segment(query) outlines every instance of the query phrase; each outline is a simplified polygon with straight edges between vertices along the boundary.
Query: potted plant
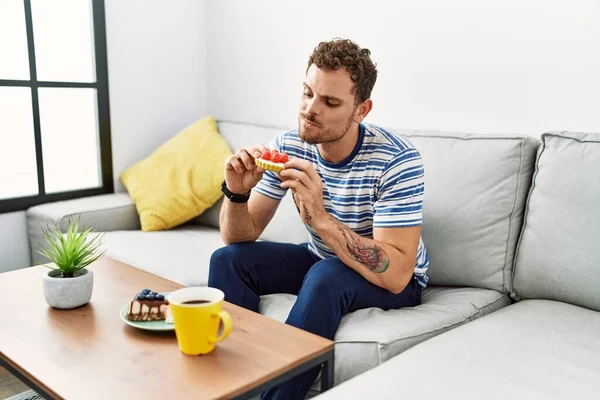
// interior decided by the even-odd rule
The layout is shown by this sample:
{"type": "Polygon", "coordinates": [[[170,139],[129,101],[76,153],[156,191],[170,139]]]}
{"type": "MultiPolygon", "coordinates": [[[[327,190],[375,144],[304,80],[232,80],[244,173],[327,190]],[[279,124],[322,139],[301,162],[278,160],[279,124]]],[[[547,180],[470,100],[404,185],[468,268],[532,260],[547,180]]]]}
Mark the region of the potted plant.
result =
{"type": "Polygon", "coordinates": [[[93,286],[93,272],[86,267],[103,256],[104,252],[96,254],[103,241],[103,234],[99,234],[88,240],[88,236],[92,231],[92,226],[80,231],[80,222],[79,217],[75,223],[69,218],[67,230],[64,235],[56,223],[52,222],[53,228],[41,228],[47,247],[41,246],[37,252],[50,260],[54,264],[43,264],[51,269],[43,278],[43,289],[46,302],[53,307],[63,309],[71,309],[87,304],[91,298],[93,286]]]}

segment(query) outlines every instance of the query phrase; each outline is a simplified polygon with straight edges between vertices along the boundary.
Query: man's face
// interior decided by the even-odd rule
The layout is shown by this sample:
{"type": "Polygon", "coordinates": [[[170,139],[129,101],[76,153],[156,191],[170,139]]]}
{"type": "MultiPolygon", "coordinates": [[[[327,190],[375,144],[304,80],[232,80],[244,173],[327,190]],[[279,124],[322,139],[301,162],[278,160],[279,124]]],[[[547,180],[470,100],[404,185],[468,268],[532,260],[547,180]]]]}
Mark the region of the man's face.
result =
{"type": "Polygon", "coordinates": [[[343,68],[333,71],[321,70],[313,64],[308,69],[303,86],[303,93],[299,109],[299,135],[301,139],[310,144],[316,144],[336,141],[343,137],[349,129],[354,119],[358,107],[355,103],[355,97],[352,91],[354,84],[351,80],[348,72],[343,68]]]}

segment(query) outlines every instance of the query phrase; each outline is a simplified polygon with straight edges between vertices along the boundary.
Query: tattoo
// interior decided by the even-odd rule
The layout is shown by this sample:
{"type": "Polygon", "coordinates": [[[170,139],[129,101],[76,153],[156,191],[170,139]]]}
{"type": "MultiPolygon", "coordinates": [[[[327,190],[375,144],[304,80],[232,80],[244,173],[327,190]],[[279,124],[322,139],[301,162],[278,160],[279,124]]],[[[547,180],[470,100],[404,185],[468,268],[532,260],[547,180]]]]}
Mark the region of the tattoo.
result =
{"type": "MultiPolygon", "coordinates": [[[[302,206],[303,208],[304,218],[308,221],[310,221],[312,218],[309,213],[306,207],[307,206],[303,204],[302,206]]],[[[295,205],[300,215],[300,209],[296,200],[296,192],[292,192],[292,197],[295,205]]]]}
{"type": "Polygon", "coordinates": [[[309,213],[306,207],[307,206],[303,204],[303,209],[306,221],[307,220],[311,220],[312,218],[309,213]]]}
{"type": "Polygon", "coordinates": [[[338,229],[346,241],[346,248],[350,256],[373,272],[378,273],[382,273],[386,271],[389,266],[389,258],[386,252],[380,247],[376,245],[371,245],[360,239],[360,236],[355,233],[349,228],[339,221],[335,220],[338,229]]]}

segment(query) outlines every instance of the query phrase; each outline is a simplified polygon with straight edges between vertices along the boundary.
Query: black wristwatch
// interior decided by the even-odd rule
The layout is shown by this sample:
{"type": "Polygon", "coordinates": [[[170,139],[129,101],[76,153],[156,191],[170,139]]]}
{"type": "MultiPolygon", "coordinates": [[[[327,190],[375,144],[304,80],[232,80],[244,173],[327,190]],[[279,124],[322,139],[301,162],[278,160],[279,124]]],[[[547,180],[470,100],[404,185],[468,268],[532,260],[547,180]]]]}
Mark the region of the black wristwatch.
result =
{"type": "Polygon", "coordinates": [[[224,180],[221,185],[221,189],[224,194],[231,202],[238,203],[244,203],[248,201],[250,196],[250,192],[249,192],[245,194],[237,194],[233,193],[228,189],[226,185],[226,181],[224,180]]]}

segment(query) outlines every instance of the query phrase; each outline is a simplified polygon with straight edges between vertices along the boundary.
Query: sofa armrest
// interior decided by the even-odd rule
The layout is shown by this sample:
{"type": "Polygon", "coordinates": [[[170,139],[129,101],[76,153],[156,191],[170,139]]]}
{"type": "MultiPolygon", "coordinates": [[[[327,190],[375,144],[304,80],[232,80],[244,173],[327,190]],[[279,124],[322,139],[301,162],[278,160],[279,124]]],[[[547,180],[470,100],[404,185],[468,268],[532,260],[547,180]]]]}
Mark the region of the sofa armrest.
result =
{"type": "Polygon", "coordinates": [[[62,231],[66,231],[69,217],[76,219],[80,216],[80,221],[83,226],[93,226],[93,230],[102,232],[120,230],[137,230],[141,229],[139,217],[134,203],[127,193],[117,193],[112,194],[93,196],[70,200],[47,203],[29,208],[26,213],[27,217],[28,232],[30,241],[31,258],[34,264],[47,261],[35,250],[39,249],[39,243],[43,243],[42,228],[46,228],[52,221],[56,222],[62,231]]]}

